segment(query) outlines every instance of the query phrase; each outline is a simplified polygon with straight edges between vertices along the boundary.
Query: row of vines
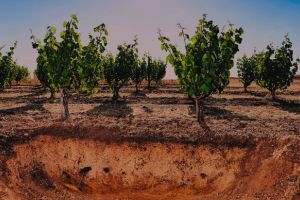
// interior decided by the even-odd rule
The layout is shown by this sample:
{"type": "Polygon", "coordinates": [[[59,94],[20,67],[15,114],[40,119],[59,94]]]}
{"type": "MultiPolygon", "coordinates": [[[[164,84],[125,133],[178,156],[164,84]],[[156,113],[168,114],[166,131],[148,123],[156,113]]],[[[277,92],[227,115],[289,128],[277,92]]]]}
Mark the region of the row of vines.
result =
{"type": "MultiPolygon", "coordinates": [[[[113,94],[112,100],[116,103],[119,97],[119,90],[130,81],[134,84],[137,92],[142,81],[147,81],[149,90],[153,82],[159,83],[164,77],[166,73],[167,61],[172,65],[182,90],[195,100],[197,119],[200,124],[204,123],[204,105],[206,98],[215,93],[222,93],[229,83],[230,71],[234,65],[234,58],[239,49],[244,32],[243,28],[236,28],[231,24],[221,30],[212,20],[208,20],[206,14],[201,18],[193,35],[187,34],[184,27],[179,24],[179,37],[183,39],[184,47],[181,51],[169,38],[159,31],[158,37],[163,51],[167,53],[166,61],[154,59],[148,54],[140,57],[138,50],[138,39],[134,38],[133,42],[129,44],[125,43],[117,47],[118,53],[114,55],[106,52],[108,41],[108,31],[104,23],[94,27],[93,34],[90,34],[88,44],[84,45],[81,40],[78,28],[79,21],[76,15],[71,15],[70,20],[63,23],[63,28],[58,39],[56,28],[49,26],[43,40],[38,39],[32,33],[32,47],[38,51],[36,75],[43,86],[51,91],[51,98],[54,98],[55,93],[59,92],[61,96],[62,112],[62,118],[66,120],[69,116],[68,103],[71,92],[84,92],[88,97],[98,92],[100,80],[104,80],[109,86],[113,94]]],[[[269,90],[274,99],[277,90],[287,88],[293,80],[298,69],[299,60],[295,60],[293,56],[292,43],[287,34],[281,46],[276,48],[269,44],[264,51],[256,52],[250,57],[244,56],[238,60],[237,65],[239,77],[246,91],[248,86],[255,80],[258,85],[269,90]]],[[[19,67],[12,59],[15,44],[5,56],[0,55],[0,89],[11,84],[12,80],[20,81],[28,75],[23,67],[19,67]],[[11,72],[14,67],[25,73],[19,77],[11,72]]]]}

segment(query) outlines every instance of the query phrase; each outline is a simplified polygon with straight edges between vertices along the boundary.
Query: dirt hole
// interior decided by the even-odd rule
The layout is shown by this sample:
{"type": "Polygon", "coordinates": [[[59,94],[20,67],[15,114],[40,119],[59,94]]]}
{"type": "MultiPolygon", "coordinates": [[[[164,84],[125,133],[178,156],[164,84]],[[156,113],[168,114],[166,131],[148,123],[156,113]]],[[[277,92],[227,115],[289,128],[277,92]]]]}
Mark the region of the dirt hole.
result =
{"type": "Polygon", "coordinates": [[[110,172],[110,168],[106,167],[104,167],[103,170],[105,173],[109,173],[110,172]]]}
{"type": "Polygon", "coordinates": [[[136,142],[107,142],[102,140],[71,138],[64,138],[48,135],[40,135],[26,143],[15,145],[13,149],[15,155],[6,161],[6,167],[9,171],[6,179],[10,189],[25,199],[46,197],[56,199],[95,199],[99,198],[112,199],[196,199],[200,197],[206,199],[221,199],[229,199],[241,197],[255,197],[258,193],[264,197],[279,197],[274,195],[285,195],[280,197],[294,197],[300,190],[299,163],[295,162],[295,152],[289,149],[300,149],[297,142],[292,143],[283,142],[271,148],[266,148],[266,144],[259,144],[255,147],[217,147],[209,145],[190,145],[177,143],[157,142],[142,143],[136,142]]]}

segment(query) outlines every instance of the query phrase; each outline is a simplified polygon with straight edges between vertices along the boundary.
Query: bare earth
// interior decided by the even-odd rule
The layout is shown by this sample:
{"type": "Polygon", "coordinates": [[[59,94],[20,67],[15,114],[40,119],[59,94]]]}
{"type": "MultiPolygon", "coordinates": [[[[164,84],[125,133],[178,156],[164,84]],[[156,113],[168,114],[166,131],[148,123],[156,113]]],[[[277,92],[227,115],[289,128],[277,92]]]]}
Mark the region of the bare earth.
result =
{"type": "Polygon", "coordinates": [[[208,129],[201,128],[195,119],[194,106],[184,93],[180,92],[179,86],[169,81],[164,82],[163,86],[152,91],[144,91],[137,96],[133,94],[134,89],[131,85],[122,89],[120,102],[116,105],[110,104],[111,94],[106,87],[102,86],[101,92],[90,99],[77,95],[71,96],[70,105],[71,119],[64,122],[60,121],[60,107],[58,98],[51,102],[49,100],[50,93],[45,93],[39,85],[29,84],[15,86],[0,93],[0,166],[2,170],[0,176],[0,199],[198,199],[288,199],[295,200],[300,199],[300,79],[296,80],[288,90],[278,91],[278,100],[272,102],[267,92],[254,85],[249,88],[249,93],[244,93],[240,83],[233,78],[229,86],[222,95],[214,95],[207,99],[205,111],[208,129]]]}

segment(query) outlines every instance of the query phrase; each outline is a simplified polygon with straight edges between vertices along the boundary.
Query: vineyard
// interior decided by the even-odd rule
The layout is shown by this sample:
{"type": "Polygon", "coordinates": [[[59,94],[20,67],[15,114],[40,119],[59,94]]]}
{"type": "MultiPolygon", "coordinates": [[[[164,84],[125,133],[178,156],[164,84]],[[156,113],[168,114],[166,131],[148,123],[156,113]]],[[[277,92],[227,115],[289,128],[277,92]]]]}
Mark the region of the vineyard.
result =
{"type": "Polygon", "coordinates": [[[130,43],[119,44],[115,55],[106,51],[109,40],[109,31],[104,23],[93,28],[86,45],[82,42],[78,31],[79,21],[76,15],[72,15],[68,21],[63,22],[63,30],[58,34],[55,26],[47,26],[44,38],[40,39],[31,32],[32,47],[37,51],[37,67],[34,73],[34,79],[30,78],[28,69],[18,64],[14,57],[14,51],[18,46],[16,42],[7,52],[0,53],[0,199],[171,199],[300,199],[300,78],[296,75],[300,61],[294,57],[293,45],[288,35],[284,36],[282,43],[277,47],[270,44],[261,52],[254,51],[253,55],[240,57],[235,64],[235,56],[243,39],[244,30],[231,24],[221,29],[205,15],[199,21],[194,35],[187,34],[184,27],[178,23],[179,35],[184,45],[184,49],[180,49],[160,30],[156,41],[161,44],[161,50],[167,54],[166,59],[157,59],[148,53],[140,54],[138,36],[130,43]],[[178,80],[165,80],[168,63],[173,68],[178,80]],[[238,78],[230,78],[230,71],[236,64],[238,71],[238,78]]]}

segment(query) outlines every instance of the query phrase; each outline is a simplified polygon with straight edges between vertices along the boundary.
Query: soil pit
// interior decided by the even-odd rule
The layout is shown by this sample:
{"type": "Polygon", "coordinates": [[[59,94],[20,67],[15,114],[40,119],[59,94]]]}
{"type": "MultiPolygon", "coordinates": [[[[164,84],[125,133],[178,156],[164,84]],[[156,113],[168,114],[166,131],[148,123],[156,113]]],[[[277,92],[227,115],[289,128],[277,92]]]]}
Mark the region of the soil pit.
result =
{"type": "Polygon", "coordinates": [[[236,146],[204,144],[186,144],[178,142],[157,141],[145,142],[130,140],[114,141],[102,139],[77,137],[60,137],[58,132],[56,135],[38,135],[28,141],[12,145],[13,156],[7,158],[3,172],[3,180],[0,186],[0,198],[7,199],[139,199],[143,200],[150,199],[295,199],[299,199],[300,191],[300,144],[298,139],[291,138],[269,141],[263,141],[251,146],[236,146]]]}

